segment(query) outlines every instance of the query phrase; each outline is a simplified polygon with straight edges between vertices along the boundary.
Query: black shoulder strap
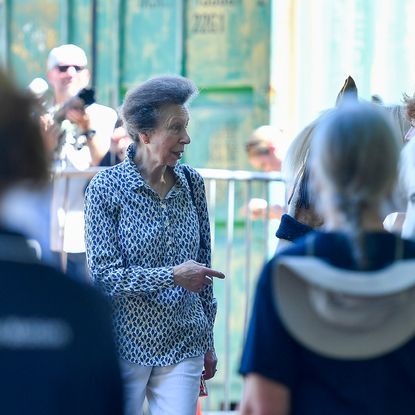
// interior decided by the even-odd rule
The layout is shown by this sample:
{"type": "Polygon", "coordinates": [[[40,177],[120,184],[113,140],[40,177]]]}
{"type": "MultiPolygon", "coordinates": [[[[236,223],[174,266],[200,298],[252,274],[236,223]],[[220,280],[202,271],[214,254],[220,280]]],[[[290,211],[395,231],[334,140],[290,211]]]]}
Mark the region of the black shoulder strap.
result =
{"type": "Polygon", "coordinates": [[[189,166],[183,165],[183,171],[186,178],[187,182],[189,186],[191,198],[194,206],[197,208],[195,201],[193,185],[190,175],[190,171],[188,167],[189,166]]]}
{"type": "MultiPolygon", "coordinates": [[[[191,179],[189,166],[183,165],[183,171],[190,189],[190,194],[192,201],[193,205],[195,206],[196,210],[199,220],[199,225],[200,223],[200,218],[198,206],[195,200],[193,184],[192,180],[191,179]]],[[[202,249],[206,249],[206,246],[205,241],[201,234],[200,235],[200,246],[202,249]]],[[[201,231],[201,226],[199,226],[199,230],[201,231]]]]}

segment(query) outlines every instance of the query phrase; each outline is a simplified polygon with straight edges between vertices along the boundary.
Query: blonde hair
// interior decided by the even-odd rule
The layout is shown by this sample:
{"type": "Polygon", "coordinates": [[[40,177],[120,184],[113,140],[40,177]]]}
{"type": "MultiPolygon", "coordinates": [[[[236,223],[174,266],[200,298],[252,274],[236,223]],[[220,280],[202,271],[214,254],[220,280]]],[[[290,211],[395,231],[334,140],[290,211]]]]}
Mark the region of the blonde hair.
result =
{"type": "Polygon", "coordinates": [[[329,112],[317,126],[311,147],[311,168],[326,188],[330,188],[334,208],[345,217],[351,233],[356,242],[356,258],[361,267],[365,268],[365,255],[362,248],[361,239],[361,215],[366,208],[380,208],[382,202],[390,193],[396,181],[399,155],[399,140],[394,128],[385,113],[372,104],[348,103],[329,112]]]}

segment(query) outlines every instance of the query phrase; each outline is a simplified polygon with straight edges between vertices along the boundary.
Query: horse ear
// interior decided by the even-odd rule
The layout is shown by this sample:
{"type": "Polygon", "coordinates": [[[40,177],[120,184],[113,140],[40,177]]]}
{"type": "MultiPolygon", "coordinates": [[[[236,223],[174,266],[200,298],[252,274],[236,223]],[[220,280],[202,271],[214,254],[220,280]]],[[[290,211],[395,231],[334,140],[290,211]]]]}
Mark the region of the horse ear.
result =
{"type": "Polygon", "coordinates": [[[343,102],[345,98],[353,100],[357,100],[358,98],[358,91],[355,82],[351,76],[347,76],[349,77],[345,80],[345,82],[338,95],[336,101],[336,106],[338,106],[343,102]]]}

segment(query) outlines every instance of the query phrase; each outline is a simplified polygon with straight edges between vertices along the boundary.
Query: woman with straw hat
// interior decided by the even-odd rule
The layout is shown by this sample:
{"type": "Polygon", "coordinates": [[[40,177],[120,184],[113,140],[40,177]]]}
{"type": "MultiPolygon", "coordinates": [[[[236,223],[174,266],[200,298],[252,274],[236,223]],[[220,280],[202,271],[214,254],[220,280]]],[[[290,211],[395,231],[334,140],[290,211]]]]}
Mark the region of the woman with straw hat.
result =
{"type": "Polygon", "coordinates": [[[399,141],[386,117],[372,105],[345,102],[341,107],[329,112],[316,128],[311,145],[310,164],[311,186],[316,196],[316,208],[324,220],[324,229],[310,233],[276,257],[265,266],[259,279],[250,326],[243,354],[240,372],[245,376],[245,389],[241,414],[294,414],[298,415],[353,414],[413,414],[415,405],[415,243],[383,230],[380,208],[393,189],[396,177],[399,154],[399,141]]]}

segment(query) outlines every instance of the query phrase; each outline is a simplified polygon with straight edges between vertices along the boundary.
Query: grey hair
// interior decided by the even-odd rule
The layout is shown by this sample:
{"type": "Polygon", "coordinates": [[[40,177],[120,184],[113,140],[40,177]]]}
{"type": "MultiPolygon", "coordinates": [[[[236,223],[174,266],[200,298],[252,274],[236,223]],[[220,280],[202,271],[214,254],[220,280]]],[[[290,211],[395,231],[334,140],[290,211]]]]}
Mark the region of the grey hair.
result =
{"type": "Polygon", "coordinates": [[[128,133],[133,140],[137,142],[139,133],[150,131],[156,127],[158,123],[160,114],[160,108],[166,105],[172,104],[183,105],[198,94],[198,90],[194,83],[190,80],[181,76],[159,76],[150,79],[132,89],[127,93],[123,104],[121,108],[121,116],[125,127],[128,133]]]}
{"type": "Polygon", "coordinates": [[[346,218],[354,244],[355,256],[358,264],[361,268],[365,268],[365,255],[361,238],[361,213],[368,208],[380,208],[382,201],[390,195],[397,178],[399,154],[399,139],[395,129],[383,111],[372,104],[360,103],[348,103],[338,108],[330,111],[317,126],[311,145],[311,151],[310,155],[312,172],[321,180],[322,184],[330,189],[334,208],[346,218]]]}

